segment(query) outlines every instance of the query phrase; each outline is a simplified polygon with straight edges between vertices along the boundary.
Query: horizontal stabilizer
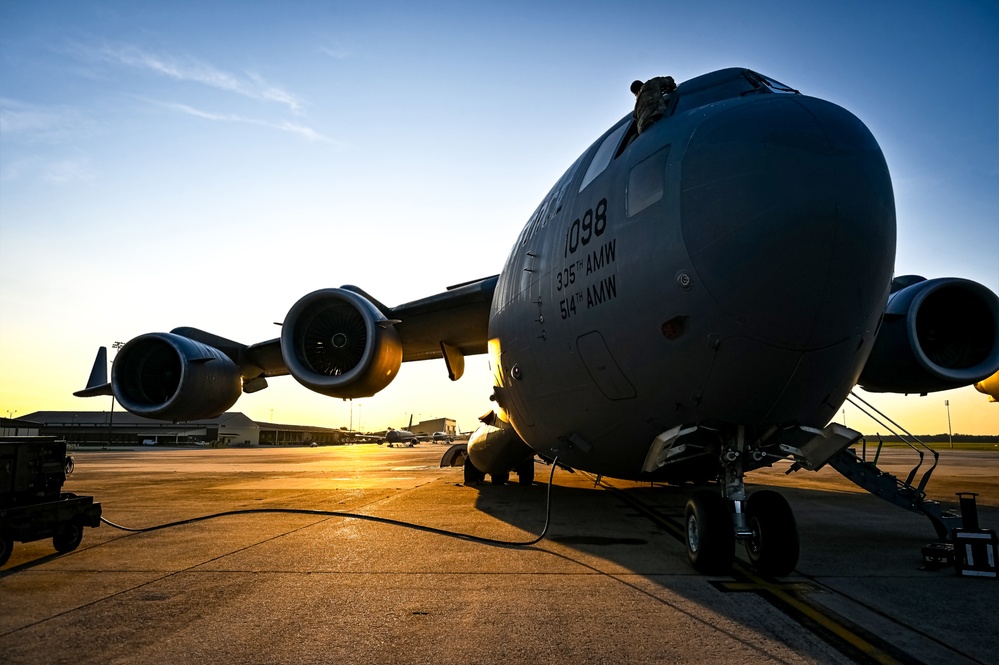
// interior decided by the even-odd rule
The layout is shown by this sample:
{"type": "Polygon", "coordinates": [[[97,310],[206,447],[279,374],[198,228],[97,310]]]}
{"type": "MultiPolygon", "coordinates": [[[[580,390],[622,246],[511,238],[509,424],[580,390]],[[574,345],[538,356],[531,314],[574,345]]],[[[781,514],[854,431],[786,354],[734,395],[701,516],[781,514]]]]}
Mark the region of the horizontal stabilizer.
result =
{"type": "Polygon", "coordinates": [[[101,385],[74,392],[74,396],[81,397],[110,396],[113,395],[113,391],[111,383],[106,383],[101,385]]]}

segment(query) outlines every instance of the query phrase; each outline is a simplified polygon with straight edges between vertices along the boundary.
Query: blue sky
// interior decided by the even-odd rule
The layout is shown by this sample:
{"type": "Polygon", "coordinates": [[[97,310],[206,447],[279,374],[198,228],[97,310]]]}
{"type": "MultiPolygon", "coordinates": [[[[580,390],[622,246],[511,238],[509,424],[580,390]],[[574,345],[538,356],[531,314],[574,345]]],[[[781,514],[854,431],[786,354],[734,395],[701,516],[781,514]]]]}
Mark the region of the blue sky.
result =
{"type": "MultiPolygon", "coordinates": [[[[21,415],[37,409],[107,408],[103,401],[72,398],[87,378],[97,345],[188,324],[248,343],[278,336],[276,325],[299,296],[318,288],[354,283],[391,305],[499,271],[519,228],[564,169],[632,105],[631,80],[669,73],[679,81],[726,66],[746,66],[850,109],[867,124],[880,142],[892,172],[898,217],[897,274],[967,277],[999,290],[999,4],[976,2],[433,3],[259,2],[41,2],[0,3],[0,412],[21,415]]],[[[484,357],[470,358],[466,378],[451,385],[441,363],[410,363],[386,391],[353,407],[367,429],[438,416],[455,417],[464,430],[488,407],[489,381],[484,357]]],[[[947,431],[943,399],[950,399],[956,431],[999,433],[999,408],[968,388],[928,397],[880,398],[902,424],[909,413],[916,431],[947,431]]],[[[349,404],[311,394],[288,377],[236,404],[253,418],[336,426],[347,425],[349,404]]]]}

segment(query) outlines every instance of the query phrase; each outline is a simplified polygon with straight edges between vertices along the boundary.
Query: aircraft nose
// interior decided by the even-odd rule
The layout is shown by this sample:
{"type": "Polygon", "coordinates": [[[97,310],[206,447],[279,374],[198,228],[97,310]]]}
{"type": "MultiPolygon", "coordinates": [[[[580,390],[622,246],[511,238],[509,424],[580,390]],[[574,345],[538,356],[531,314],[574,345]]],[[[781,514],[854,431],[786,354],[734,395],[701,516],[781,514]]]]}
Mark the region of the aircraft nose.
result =
{"type": "Polygon", "coordinates": [[[881,150],[864,124],[846,110],[822,100],[794,95],[774,95],[709,116],[692,137],[682,160],[681,227],[688,254],[701,284],[721,308],[755,338],[792,349],[822,348],[859,332],[884,299],[894,263],[895,217],[891,182],[881,150]]]}

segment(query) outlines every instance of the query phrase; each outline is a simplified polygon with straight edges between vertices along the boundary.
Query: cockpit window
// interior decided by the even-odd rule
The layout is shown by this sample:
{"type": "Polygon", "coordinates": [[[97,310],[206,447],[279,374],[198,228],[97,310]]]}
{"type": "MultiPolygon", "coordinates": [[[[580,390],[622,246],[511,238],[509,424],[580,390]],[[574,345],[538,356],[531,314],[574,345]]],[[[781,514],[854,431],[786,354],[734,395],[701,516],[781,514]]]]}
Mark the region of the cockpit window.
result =
{"type": "Polygon", "coordinates": [[[581,182],[579,189],[580,192],[591,182],[606,169],[612,158],[623,134],[630,127],[630,122],[624,122],[604,139],[593,158],[581,182]]]}
{"type": "Polygon", "coordinates": [[[721,100],[738,97],[744,94],[754,92],[759,88],[760,84],[752,82],[745,76],[740,75],[724,81],[720,81],[716,85],[684,93],[681,89],[678,101],[675,107],[674,114],[678,114],[691,109],[707,105],[721,100]]]}
{"type": "Polygon", "coordinates": [[[750,70],[733,68],[700,77],[680,86],[677,91],[678,100],[672,113],[677,114],[726,99],[754,93],[774,93],[797,94],[797,91],[785,85],[750,70]]]}
{"type": "Polygon", "coordinates": [[[773,79],[749,70],[746,70],[745,74],[751,81],[755,80],[760,84],[766,87],[770,92],[788,94],[800,94],[798,90],[792,88],[773,79]]]}

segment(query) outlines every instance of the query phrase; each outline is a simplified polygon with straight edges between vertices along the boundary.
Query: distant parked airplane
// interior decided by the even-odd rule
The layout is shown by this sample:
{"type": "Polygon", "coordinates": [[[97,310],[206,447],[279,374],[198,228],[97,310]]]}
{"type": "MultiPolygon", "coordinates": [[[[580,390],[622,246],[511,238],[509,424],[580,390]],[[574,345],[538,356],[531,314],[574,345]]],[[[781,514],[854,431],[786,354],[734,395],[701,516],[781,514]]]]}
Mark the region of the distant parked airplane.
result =
{"type": "Polygon", "coordinates": [[[408,428],[404,430],[390,429],[387,430],[384,440],[388,445],[388,447],[392,447],[396,444],[405,445],[411,448],[419,442],[417,435],[411,432],[413,417],[411,413],[408,428]]]}

